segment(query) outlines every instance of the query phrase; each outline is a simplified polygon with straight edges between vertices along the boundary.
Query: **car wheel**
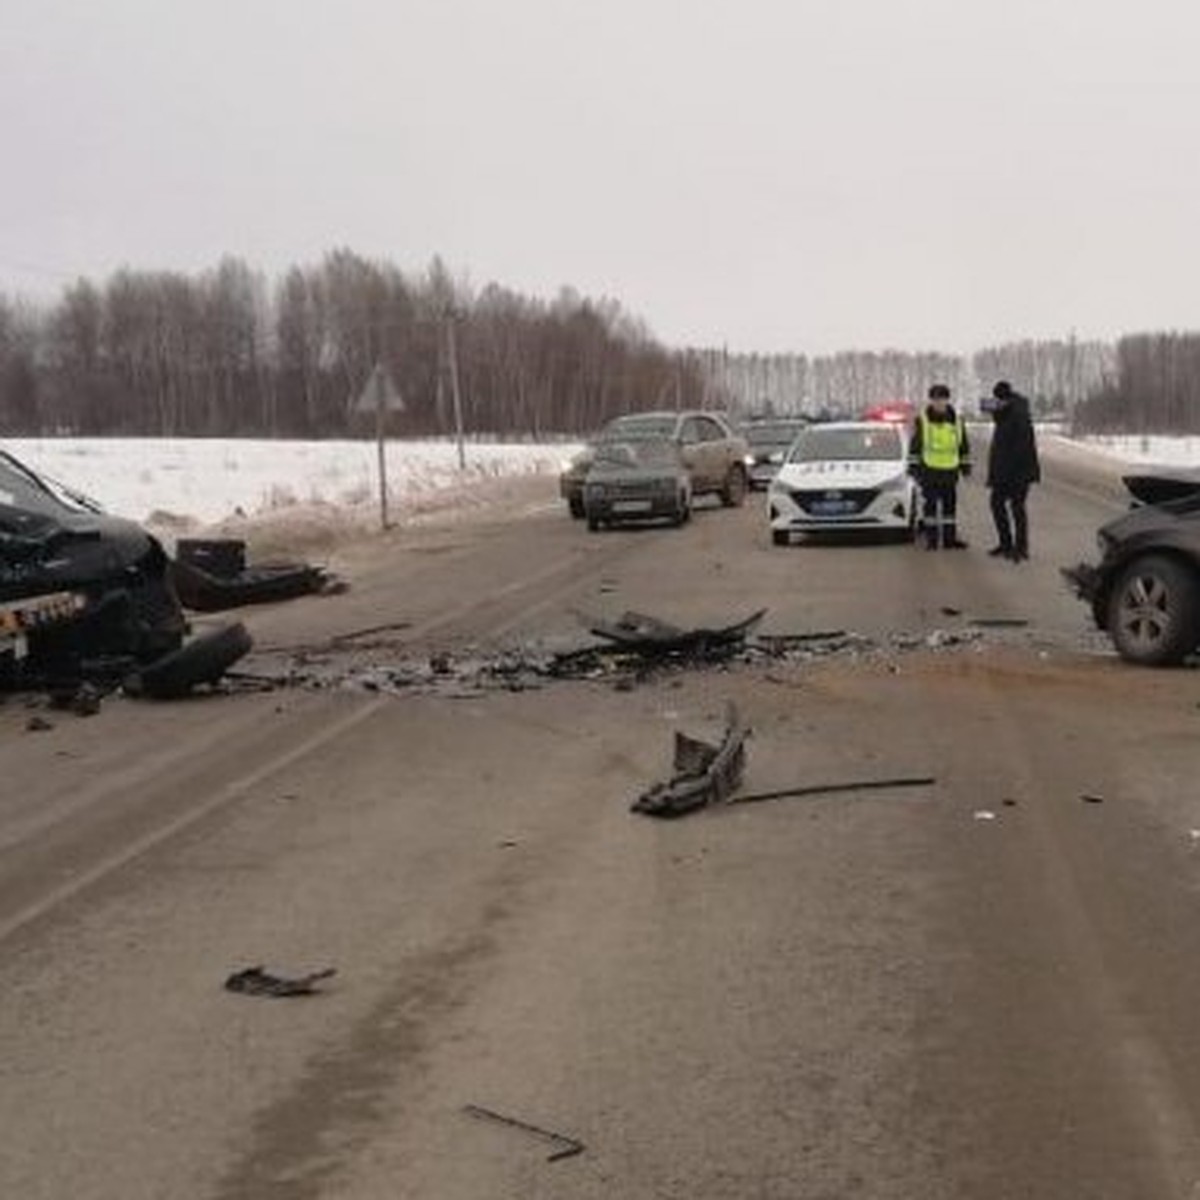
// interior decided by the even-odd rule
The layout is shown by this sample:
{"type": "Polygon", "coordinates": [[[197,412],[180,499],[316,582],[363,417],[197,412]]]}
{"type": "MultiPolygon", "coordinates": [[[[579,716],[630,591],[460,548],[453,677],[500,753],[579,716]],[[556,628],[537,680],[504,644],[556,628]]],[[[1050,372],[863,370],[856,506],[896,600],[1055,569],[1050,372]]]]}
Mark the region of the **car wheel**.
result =
{"type": "Polygon", "coordinates": [[[786,546],[790,545],[790,534],[785,530],[773,530],[771,535],[773,545],[778,546],[786,546]]]}
{"type": "Polygon", "coordinates": [[[747,478],[743,468],[736,465],[731,468],[721,489],[720,496],[722,504],[728,507],[738,507],[744,502],[747,488],[747,478]]]}
{"type": "Polygon", "coordinates": [[[1118,576],[1109,598],[1106,625],[1118,653],[1129,661],[1143,665],[1160,666],[1177,664],[1196,647],[1200,623],[1200,579],[1182,563],[1162,555],[1149,555],[1133,560],[1118,576]]]}
{"type": "Polygon", "coordinates": [[[585,516],[585,508],[582,498],[573,496],[568,499],[568,505],[570,516],[575,519],[583,519],[585,516]]]}
{"type": "Polygon", "coordinates": [[[163,699],[174,699],[186,696],[198,685],[216,682],[228,669],[252,648],[252,639],[244,625],[237,622],[200,635],[178,649],[130,673],[123,682],[124,690],[132,695],[163,699]]]}

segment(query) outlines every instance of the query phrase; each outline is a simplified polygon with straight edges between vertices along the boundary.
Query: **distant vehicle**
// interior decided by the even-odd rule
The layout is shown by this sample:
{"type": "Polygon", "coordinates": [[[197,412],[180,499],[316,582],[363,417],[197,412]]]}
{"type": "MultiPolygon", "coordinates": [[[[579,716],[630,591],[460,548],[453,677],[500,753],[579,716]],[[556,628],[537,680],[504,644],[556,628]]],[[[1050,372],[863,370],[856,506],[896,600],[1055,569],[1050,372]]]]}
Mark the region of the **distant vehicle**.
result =
{"type": "Polygon", "coordinates": [[[776,474],[796,436],[811,423],[804,417],[789,417],[785,418],[766,418],[744,422],[740,430],[748,445],[747,468],[750,489],[765,489],[776,474]]]}
{"type": "Polygon", "coordinates": [[[1107,632],[1122,659],[1147,666],[1177,665],[1200,648],[1200,476],[1179,478],[1130,475],[1123,480],[1135,503],[1131,510],[1100,527],[1097,536],[1102,558],[1098,564],[1082,563],[1062,571],[1077,595],[1089,604],[1098,628],[1107,632]]]}
{"type": "Polygon", "coordinates": [[[568,464],[560,475],[560,491],[574,517],[584,517],[583,484],[598,447],[607,442],[632,442],[648,438],[672,440],[680,447],[682,459],[691,483],[692,495],[717,494],[726,506],[737,506],[743,502],[748,486],[746,460],[748,449],[745,439],[735,432],[724,414],[706,411],[685,410],[632,413],[615,418],[603,427],[585,450],[568,464]]]}
{"type": "Polygon", "coordinates": [[[840,530],[894,530],[911,537],[916,526],[917,488],[907,469],[907,446],[902,427],[892,422],[838,422],[812,425],[799,434],[768,490],[768,513],[773,544],[788,545],[794,533],[840,530]]]}
{"type": "Polygon", "coordinates": [[[583,490],[585,514],[589,530],[595,531],[607,525],[663,519],[682,526],[691,516],[692,485],[678,443],[664,438],[640,438],[625,442],[606,440],[597,445],[592,463],[587,473],[583,490]]]}

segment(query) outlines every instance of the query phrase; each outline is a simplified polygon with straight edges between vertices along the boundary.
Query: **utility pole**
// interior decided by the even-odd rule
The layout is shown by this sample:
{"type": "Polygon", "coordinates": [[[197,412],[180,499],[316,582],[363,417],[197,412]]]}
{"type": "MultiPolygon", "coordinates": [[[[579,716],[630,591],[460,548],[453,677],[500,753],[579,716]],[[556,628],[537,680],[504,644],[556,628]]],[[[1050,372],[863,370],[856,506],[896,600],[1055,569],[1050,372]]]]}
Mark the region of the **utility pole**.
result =
{"type": "Polygon", "coordinates": [[[459,469],[465,471],[465,458],[463,434],[463,422],[455,330],[457,312],[453,307],[449,307],[446,312],[447,351],[450,375],[456,434],[459,469]]]}

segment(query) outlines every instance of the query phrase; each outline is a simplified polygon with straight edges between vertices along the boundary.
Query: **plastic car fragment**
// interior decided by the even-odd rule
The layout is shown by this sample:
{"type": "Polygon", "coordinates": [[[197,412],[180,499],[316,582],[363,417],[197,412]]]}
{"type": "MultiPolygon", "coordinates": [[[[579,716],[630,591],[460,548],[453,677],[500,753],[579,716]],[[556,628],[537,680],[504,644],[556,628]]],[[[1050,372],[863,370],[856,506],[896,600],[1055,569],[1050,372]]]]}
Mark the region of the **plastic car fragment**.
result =
{"type": "Polygon", "coordinates": [[[697,627],[685,629],[645,614],[627,611],[615,622],[593,621],[588,629],[595,635],[615,643],[623,649],[650,656],[702,655],[712,650],[726,649],[741,643],[766,614],[767,609],[760,609],[743,620],[730,625],[714,628],[697,627]]]}
{"type": "Polygon", "coordinates": [[[248,567],[245,562],[245,543],[239,539],[181,540],[177,547],[177,557],[171,564],[171,578],[180,601],[185,608],[203,612],[220,611],[236,607],[295,598],[299,596],[345,590],[345,583],[325,569],[304,563],[277,562],[248,567]]]}
{"type": "Polygon", "coordinates": [[[736,707],[731,702],[726,709],[726,728],[721,743],[715,746],[676,731],[674,750],[674,773],[669,781],[657,784],[637,798],[630,811],[663,818],[678,817],[710,804],[726,801],[741,784],[746,760],[745,744],[751,730],[742,724],[736,707]]]}
{"type": "Polygon", "coordinates": [[[336,968],[325,968],[295,977],[278,976],[267,971],[260,965],[234,972],[225,979],[224,988],[232,992],[276,998],[316,994],[318,989],[314,986],[317,982],[331,977],[336,974],[336,968]]]}

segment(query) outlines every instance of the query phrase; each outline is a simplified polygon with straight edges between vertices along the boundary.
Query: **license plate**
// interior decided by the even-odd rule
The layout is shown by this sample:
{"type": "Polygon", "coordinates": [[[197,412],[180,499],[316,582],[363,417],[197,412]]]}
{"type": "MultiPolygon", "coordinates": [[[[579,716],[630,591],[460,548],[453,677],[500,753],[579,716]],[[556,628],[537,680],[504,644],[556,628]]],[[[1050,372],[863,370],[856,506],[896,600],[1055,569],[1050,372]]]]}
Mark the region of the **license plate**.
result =
{"type": "Polygon", "coordinates": [[[847,499],[827,500],[814,501],[811,506],[812,512],[817,515],[840,515],[853,512],[856,508],[855,501],[847,499]]]}
{"type": "Polygon", "coordinates": [[[650,512],[652,506],[649,500],[641,499],[639,500],[618,500],[613,502],[612,507],[613,513],[629,514],[650,512]]]}

